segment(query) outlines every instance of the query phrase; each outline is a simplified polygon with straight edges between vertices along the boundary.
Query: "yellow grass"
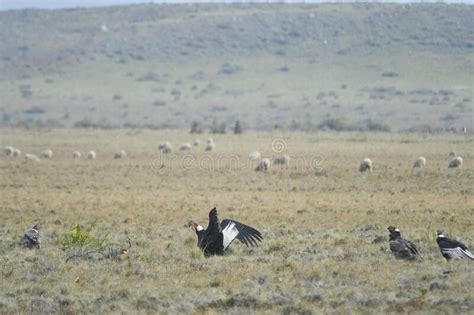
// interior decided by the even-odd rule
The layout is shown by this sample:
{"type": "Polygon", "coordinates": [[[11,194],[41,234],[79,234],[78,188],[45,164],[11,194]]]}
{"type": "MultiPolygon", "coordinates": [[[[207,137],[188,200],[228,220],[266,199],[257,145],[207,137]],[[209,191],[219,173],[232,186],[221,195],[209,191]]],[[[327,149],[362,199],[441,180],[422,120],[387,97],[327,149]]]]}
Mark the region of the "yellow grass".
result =
{"type": "Polygon", "coordinates": [[[52,160],[42,159],[40,163],[3,157],[0,161],[1,191],[0,227],[0,312],[127,312],[266,313],[285,312],[344,313],[429,312],[470,313],[474,311],[473,263],[445,263],[435,243],[435,231],[440,228],[474,248],[473,137],[446,135],[439,136],[346,134],[248,133],[241,135],[212,135],[216,143],[216,151],[205,153],[202,145],[188,153],[175,152],[165,157],[158,155],[157,144],[169,140],[176,150],[179,144],[199,138],[203,144],[208,136],[166,131],[68,131],[34,132],[2,130],[3,145],[12,145],[27,153],[37,153],[49,147],[56,153],[52,160]],[[230,253],[223,257],[204,258],[197,248],[194,233],[183,225],[193,218],[206,227],[208,211],[214,206],[218,207],[220,219],[233,218],[259,229],[265,238],[259,247],[249,249],[235,241],[230,253]],[[108,259],[74,259],[66,263],[67,255],[58,243],[78,222],[87,227],[95,225],[92,233],[99,238],[107,234],[113,243],[122,247],[131,239],[130,263],[108,259]],[[397,225],[405,237],[416,243],[422,251],[423,260],[412,263],[396,261],[388,249],[387,230],[388,225],[397,225]],[[288,168],[275,166],[267,173],[255,172],[256,161],[248,161],[248,153],[259,150],[267,157],[275,156],[271,142],[281,138],[286,149],[281,152],[293,157],[288,168]],[[37,221],[42,222],[43,243],[41,250],[22,250],[17,245],[22,233],[37,221]],[[457,151],[465,161],[461,169],[448,169],[448,152],[457,151]],[[72,151],[97,151],[97,160],[72,160],[72,151]],[[374,161],[374,173],[358,173],[358,163],[366,156],[374,161]],[[413,161],[421,154],[427,158],[426,169],[412,172],[413,161]],[[128,154],[127,159],[113,160],[113,153],[124,148],[128,154]],[[372,242],[379,236],[385,237],[381,243],[372,242]]]}

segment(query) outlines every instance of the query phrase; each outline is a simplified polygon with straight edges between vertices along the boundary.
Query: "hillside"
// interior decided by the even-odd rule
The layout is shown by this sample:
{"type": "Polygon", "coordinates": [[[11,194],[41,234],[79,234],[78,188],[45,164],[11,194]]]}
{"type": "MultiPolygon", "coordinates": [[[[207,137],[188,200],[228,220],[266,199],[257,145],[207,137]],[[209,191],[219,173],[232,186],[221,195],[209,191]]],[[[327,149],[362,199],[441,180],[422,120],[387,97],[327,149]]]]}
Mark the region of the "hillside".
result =
{"type": "Polygon", "coordinates": [[[414,5],[387,4],[261,5],[252,4],[218,5],[148,5],[86,9],[13,11],[0,13],[0,84],[2,120],[0,126],[76,126],[178,128],[188,128],[194,119],[208,125],[214,121],[232,123],[239,118],[246,128],[267,129],[277,126],[298,129],[313,129],[322,124],[327,127],[356,128],[378,125],[386,126],[394,130],[416,128],[428,125],[432,128],[472,126],[474,77],[474,6],[434,4],[414,5]]]}

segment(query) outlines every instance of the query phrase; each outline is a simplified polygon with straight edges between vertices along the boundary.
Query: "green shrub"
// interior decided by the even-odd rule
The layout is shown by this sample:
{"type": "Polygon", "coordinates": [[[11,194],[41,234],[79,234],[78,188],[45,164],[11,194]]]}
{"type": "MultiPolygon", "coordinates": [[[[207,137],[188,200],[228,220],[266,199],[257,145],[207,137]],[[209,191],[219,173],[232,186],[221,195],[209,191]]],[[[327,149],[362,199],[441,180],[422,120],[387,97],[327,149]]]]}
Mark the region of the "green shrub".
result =
{"type": "Polygon", "coordinates": [[[95,253],[105,255],[106,251],[110,248],[109,240],[107,234],[103,237],[96,237],[91,234],[91,232],[94,227],[94,225],[87,229],[83,228],[78,222],[74,227],[70,233],[66,235],[60,240],[63,250],[71,256],[68,259],[72,257],[82,257],[91,253],[95,253]]]}

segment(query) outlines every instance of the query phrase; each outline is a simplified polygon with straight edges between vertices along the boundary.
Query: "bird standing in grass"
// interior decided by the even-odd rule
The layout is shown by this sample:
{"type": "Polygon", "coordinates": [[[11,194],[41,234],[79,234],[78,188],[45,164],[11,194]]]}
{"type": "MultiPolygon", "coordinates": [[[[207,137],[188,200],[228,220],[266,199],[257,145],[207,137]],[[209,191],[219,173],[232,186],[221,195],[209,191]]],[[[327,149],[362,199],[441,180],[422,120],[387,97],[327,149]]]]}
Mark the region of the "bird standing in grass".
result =
{"type": "Polygon", "coordinates": [[[401,234],[399,229],[389,225],[388,230],[390,233],[389,238],[390,236],[389,242],[390,248],[393,253],[397,259],[402,259],[411,261],[416,259],[419,255],[418,250],[415,244],[408,240],[401,238],[401,234]]]}
{"type": "Polygon", "coordinates": [[[436,240],[443,256],[448,261],[452,259],[458,260],[462,260],[467,259],[474,260],[474,256],[463,243],[452,239],[447,238],[442,231],[437,231],[437,238],[436,240]]]}
{"type": "Polygon", "coordinates": [[[208,257],[214,255],[223,255],[230,245],[236,238],[247,246],[256,246],[258,241],[262,242],[263,238],[259,231],[251,227],[233,220],[226,219],[219,223],[216,207],[209,212],[209,223],[206,230],[195,221],[191,221],[187,224],[196,232],[198,239],[198,247],[203,251],[205,256],[208,257]]]}
{"type": "Polygon", "coordinates": [[[25,233],[20,241],[20,246],[31,249],[35,248],[38,249],[40,248],[41,238],[39,230],[40,226],[39,223],[34,225],[31,229],[26,232],[25,233]]]}

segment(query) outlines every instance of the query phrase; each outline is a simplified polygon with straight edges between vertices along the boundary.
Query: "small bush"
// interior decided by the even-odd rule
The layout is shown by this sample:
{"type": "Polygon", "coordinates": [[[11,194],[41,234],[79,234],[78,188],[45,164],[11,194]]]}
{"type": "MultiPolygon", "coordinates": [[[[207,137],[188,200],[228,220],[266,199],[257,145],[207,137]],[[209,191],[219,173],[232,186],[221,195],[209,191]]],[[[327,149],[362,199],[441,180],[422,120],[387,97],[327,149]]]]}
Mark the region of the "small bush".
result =
{"type": "Polygon", "coordinates": [[[242,67],[238,65],[232,65],[227,63],[222,65],[220,71],[219,70],[218,74],[225,74],[227,75],[234,74],[242,70],[242,67]]]}
{"type": "Polygon", "coordinates": [[[379,131],[388,132],[390,131],[390,127],[387,124],[375,121],[369,120],[366,123],[366,127],[364,128],[368,131],[379,131]]]}
{"type": "Polygon", "coordinates": [[[138,78],[137,77],[137,81],[144,82],[160,82],[161,80],[160,76],[154,72],[151,71],[146,74],[145,75],[138,78]]]}
{"type": "Polygon", "coordinates": [[[395,72],[391,71],[385,71],[387,72],[383,72],[382,75],[384,77],[392,78],[397,77],[399,77],[399,74],[395,72]]]}
{"type": "Polygon", "coordinates": [[[94,226],[87,229],[84,229],[79,223],[74,226],[71,232],[63,237],[60,242],[64,251],[69,254],[68,260],[75,257],[86,257],[91,254],[100,254],[105,257],[108,249],[110,248],[110,245],[107,234],[103,238],[93,236],[91,232],[94,226]]]}
{"type": "Polygon", "coordinates": [[[234,127],[234,134],[242,134],[243,131],[241,126],[240,121],[237,120],[234,127]]]}
{"type": "Polygon", "coordinates": [[[166,102],[161,100],[157,100],[153,102],[152,105],[156,107],[162,107],[166,105],[166,102]]]}
{"type": "Polygon", "coordinates": [[[30,98],[32,96],[33,92],[31,90],[31,86],[29,85],[20,85],[19,87],[22,98],[30,98]]]}
{"type": "Polygon", "coordinates": [[[193,120],[190,132],[192,134],[201,134],[203,132],[202,128],[198,122],[194,121],[193,120]]]}
{"type": "Polygon", "coordinates": [[[61,243],[63,250],[67,251],[74,248],[79,247],[83,248],[87,247],[91,249],[97,250],[99,251],[105,248],[108,242],[107,236],[101,239],[99,238],[95,238],[91,233],[92,227],[88,229],[84,229],[79,223],[75,225],[70,234],[66,235],[61,241],[61,243]]]}
{"type": "Polygon", "coordinates": [[[225,134],[226,132],[226,127],[227,129],[226,123],[224,123],[218,124],[215,120],[211,126],[210,131],[210,132],[214,134],[225,134]]]}
{"type": "Polygon", "coordinates": [[[89,119],[85,118],[81,120],[75,122],[73,126],[75,127],[73,128],[96,128],[98,127],[97,123],[89,119]]]}
{"type": "Polygon", "coordinates": [[[335,119],[328,119],[324,121],[318,125],[318,128],[322,130],[346,131],[352,131],[357,129],[356,127],[348,122],[344,119],[337,118],[335,119]]]}
{"type": "Polygon", "coordinates": [[[34,107],[31,107],[25,110],[24,111],[25,114],[43,114],[45,112],[44,109],[41,108],[37,106],[32,106],[34,107]]]}

